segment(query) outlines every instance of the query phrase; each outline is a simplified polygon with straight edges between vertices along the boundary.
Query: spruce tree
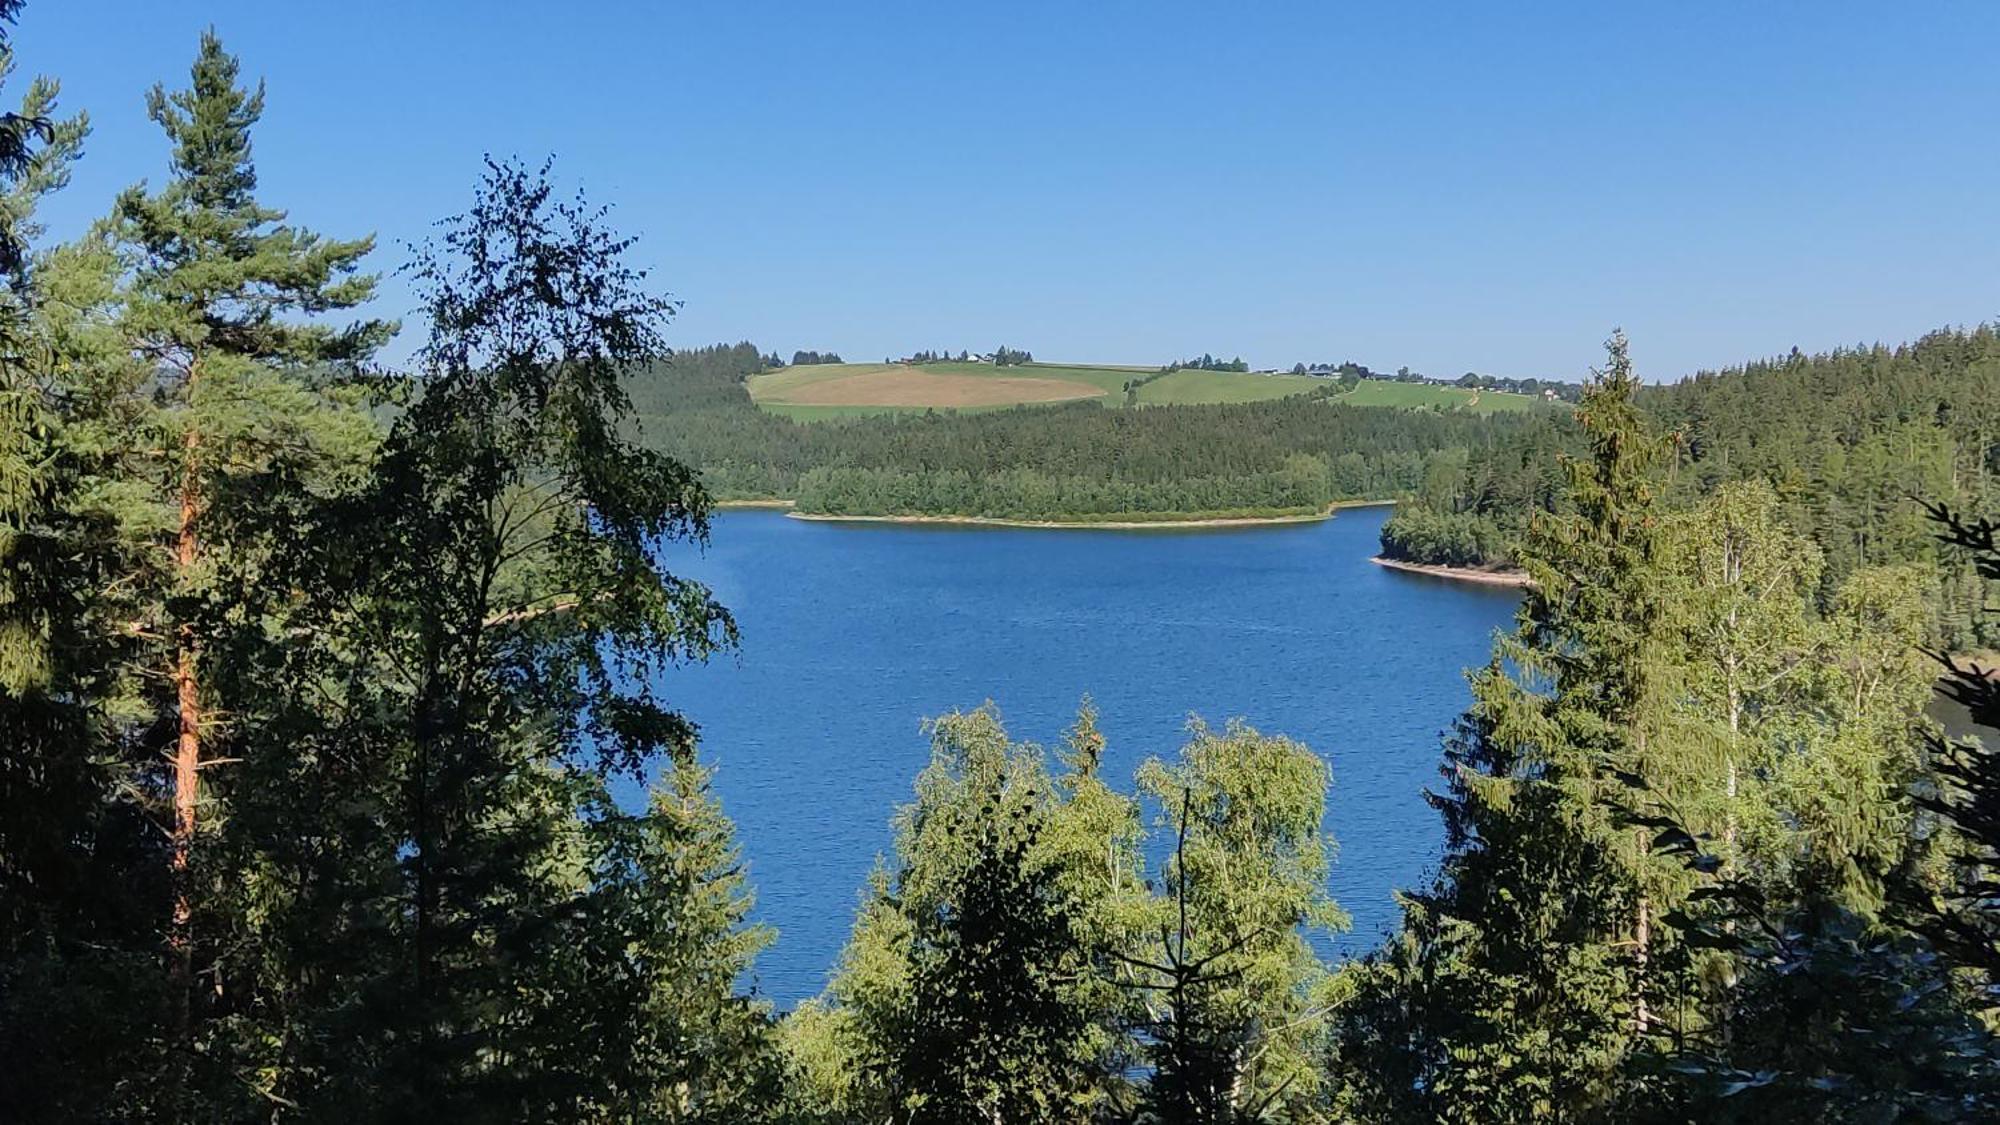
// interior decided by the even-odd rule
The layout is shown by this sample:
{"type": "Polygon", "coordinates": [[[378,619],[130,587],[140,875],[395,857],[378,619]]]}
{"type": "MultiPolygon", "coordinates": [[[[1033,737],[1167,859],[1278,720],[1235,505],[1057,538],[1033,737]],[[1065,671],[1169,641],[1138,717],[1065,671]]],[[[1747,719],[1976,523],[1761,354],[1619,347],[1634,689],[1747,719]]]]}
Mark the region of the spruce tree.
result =
{"type": "Polygon", "coordinates": [[[689,1047],[587,1016],[597,1004],[637,1013],[687,987],[682,1020],[724,1019],[744,1026],[716,1051],[735,1051],[756,1018],[717,991],[717,976],[749,953],[703,946],[740,917],[729,901],[705,905],[702,926],[677,938],[672,914],[730,885],[715,853],[717,827],[690,791],[698,826],[676,838],[667,808],[648,826],[625,829],[603,795],[608,777],[640,775],[663,756],[689,769],[695,731],[652,687],[657,670],[734,643],[734,624],[703,587],[662,570],[655,554],[660,541],[705,537],[708,499],[689,468],[628,443],[626,378],[667,353],[661,333],[674,304],[651,290],[597,210],[561,199],[537,170],[491,164],[469,211],[451,220],[414,266],[432,328],[413,377],[389,383],[400,412],[360,485],[302,509],[293,549],[271,562],[305,593],[302,639],[288,652],[271,728],[292,752],[260,756],[258,792],[234,813],[246,859],[286,892],[257,946],[280,952],[263,974],[282,983],[295,1014],[268,1064],[284,1084],[273,1092],[329,1118],[362,1109],[384,1119],[570,1119],[668,1099],[670,1052],[689,1047]],[[683,959],[621,983],[630,956],[683,959]],[[696,880],[686,892],[648,885],[653,877],[696,880]]]}
{"type": "Polygon", "coordinates": [[[1473,676],[1474,702],[1446,748],[1446,791],[1432,798],[1445,820],[1448,851],[1436,886],[1406,899],[1405,935],[1350,980],[1354,992],[1335,1053],[1354,1087],[1343,1095],[1355,1106],[1390,1104],[1439,1121],[1599,1116],[1632,1096],[1621,1069],[1634,1041],[1654,1029],[1658,912],[1671,868],[1652,855],[1653,833],[1624,820],[1625,786],[1673,751],[1649,743],[1661,707],[1660,591],[1652,471],[1660,448],[1633,404],[1638,385],[1621,335],[1613,335],[1606,366],[1587,387],[1576,413],[1588,439],[1590,455],[1565,462],[1568,507],[1536,518],[1521,557],[1533,579],[1512,634],[1501,639],[1493,662],[1473,676]]]}

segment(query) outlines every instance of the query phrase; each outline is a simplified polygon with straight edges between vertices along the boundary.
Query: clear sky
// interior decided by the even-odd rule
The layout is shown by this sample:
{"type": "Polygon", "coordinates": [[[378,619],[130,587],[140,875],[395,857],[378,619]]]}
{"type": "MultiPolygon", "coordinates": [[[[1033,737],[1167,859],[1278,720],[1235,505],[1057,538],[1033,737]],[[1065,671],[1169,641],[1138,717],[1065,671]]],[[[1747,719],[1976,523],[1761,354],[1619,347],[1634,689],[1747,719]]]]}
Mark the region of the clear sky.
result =
{"type": "MultiPolygon", "coordinates": [[[[256,149],[266,201],[331,234],[378,233],[382,269],[402,261],[399,245],[466,202],[483,153],[556,156],[558,176],[614,207],[659,279],[687,304],[674,335],[682,346],[747,337],[766,349],[831,348],[854,360],[927,348],[1028,347],[1040,358],[1150,363],[1209,350],[1268,366],[1343,358],[1437,374],[1580,376],[1613,325],[1627,328],[1641,372],[1655,379],[1789,349],[1906,338],[2000,314],[1999,4],[1729,4],[827,3],[445,0],[30,0],[15,40],[23,72],[54,74],[96,124],[86,163],[51,216],[62,235],[104,210],[116,188],[164,172],[165,145],[142,108],[152,82],[183,83],[201,28],[211,22],[270,92],[256,149]]],[[[398,313],[410,298],[392,283],[384,299],[398,313]]]]}

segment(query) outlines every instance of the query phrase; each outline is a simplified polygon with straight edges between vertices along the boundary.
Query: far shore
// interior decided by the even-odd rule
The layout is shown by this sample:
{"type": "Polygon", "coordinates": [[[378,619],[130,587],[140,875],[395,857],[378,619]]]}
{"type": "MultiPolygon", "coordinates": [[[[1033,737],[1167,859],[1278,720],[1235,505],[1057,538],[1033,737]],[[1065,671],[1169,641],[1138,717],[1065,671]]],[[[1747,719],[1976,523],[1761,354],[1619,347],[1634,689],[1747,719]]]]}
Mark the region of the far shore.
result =
{"type": "Polygon", "coordinates": [[[1073,521],[1044,521],[953,515],[853,515],[788,512],[788,518],[819,522],[960,525],[1044,529],[1115,530],[1161,530],[1295,524],[1319,522],[1331,518],[1335,510],[1325,512],[1263,517],[1221,517],[1188,519],[1073,521]]]}
{"type": "Polygon", "coordinates": [[[931,524],[1025,528],[1125,530],[1220,528],[1313,523],[1331,518],[1342,509],[1394,506],[1395,500],[1359,500],[1337,501],[1321,512],[1271,516],[1241,516],[1165,517],[1155,520],[1100,520],[1085,518],[1074,520],[1033,520],[961,515],[855,515],[832,513],[806,513],[797,511],[795,500],[769,498],[714,501],[713,509],[760,509],[785,511],[789,518],[819,522],[856,523],[931,524]]]}
{"type": "Polygon", "coordinates": [[[1498,570],[1414,563],[1386,558],[1378,555],[1371,558],[1372,562],[1391,569],[1460,581],[1504,587],[1523,588],[1533,585],[1532,579],[1526,572],[1515,570],[1498,570]]]}

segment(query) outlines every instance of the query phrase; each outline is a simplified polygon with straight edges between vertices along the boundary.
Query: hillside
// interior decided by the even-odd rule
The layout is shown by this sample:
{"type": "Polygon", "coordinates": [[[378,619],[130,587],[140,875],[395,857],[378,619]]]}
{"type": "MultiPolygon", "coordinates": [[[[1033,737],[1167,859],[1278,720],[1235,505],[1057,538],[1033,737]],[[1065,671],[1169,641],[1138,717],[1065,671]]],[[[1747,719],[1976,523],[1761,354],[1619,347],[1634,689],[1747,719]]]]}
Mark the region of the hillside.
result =
{"type": "Polygon", "coordinates": [[[1357,406],[1384,406],[1410,409],[1429,408],[1487,413],[1556,409],[1560,406],[1529,395],[1427,383],[1413,383],[1376,379],[1357,381],[1352,388],[1335,400],[1357,406]]]}
{"type": "Polygon", "coordinates": [[[814,364],[762,370],[747,377],[749,396],[761,409],[803,422],[862,416],[946,410],[970,413],[1010,407],[1093,400],[1110,407],[1250,403],[1312,393],[1331,394],[1350,405],[1471,410],[1478,413],[1533,409],[1542,403],[1529,396],[1438,385],[1363,380],[1348,390],[1332,379],[1291,374],[1204,370],[1190,367],[1167,371],[1149,367],[1034,363],[1000,366],[985,362],[814,364]]]}
{"type": "MultiPolygon", "coordinates": [[[[1788,524],[1810,535],[1826,557],[1828,585],[1867,566],[1945,563],[1935,594],[1941,638],[1956,644],[1994,644],[1993,624],[1975,628],[1981,590],[1959,560],[1942,555],[1918,498],[1989,516],[2000,510],[2000,333],[1984,325],[1974,330],[1939,331],[1909,345],[1863,347],[1753,362],[1645,388],[1637,400],[1656,428],[1674,443],[1663,491],[1676,506],[1694,502],[1728,481],[1755,479],[1775,486],[1788,524]]],[[[1580,434],[1565,416],[1470,451],[1458,466],[1427,480],[1383,529],[1384,555],[1417,563],[1469,566],[1506,565],[1532,513],[1558,505],[1565,489],[1558,455],[1582,453],[1580,434]]]]}
{"type": "Polygon", "coordinates": [[[1184,369],[1168,372],[1037,364],[818,365],[771,370],[748,343],[683,352],[632,382],[630,389],[647,445],[697,466],[712,493],[724,499],[786,499],[808,512],[850,515],[939,515],[1069,521],[1152,520],[1193,515],[1273,516],[1319,512],[1336,501],[1384,498],[1419,487],[1434,471],[1452,471],[1469,447],[1500,441],[1555,411],[1496,413],[1356,404],[1333,380],[1184,369]],[[947,378],[962,408],[919,407],[906,397],[935,394],[947,378]],[[1042,397],[1034,406],[990,401],[1022,390],[1021,381],[1042,397]],[[862,395],[907,400],[887,407],[824,400],[862,395]]]}

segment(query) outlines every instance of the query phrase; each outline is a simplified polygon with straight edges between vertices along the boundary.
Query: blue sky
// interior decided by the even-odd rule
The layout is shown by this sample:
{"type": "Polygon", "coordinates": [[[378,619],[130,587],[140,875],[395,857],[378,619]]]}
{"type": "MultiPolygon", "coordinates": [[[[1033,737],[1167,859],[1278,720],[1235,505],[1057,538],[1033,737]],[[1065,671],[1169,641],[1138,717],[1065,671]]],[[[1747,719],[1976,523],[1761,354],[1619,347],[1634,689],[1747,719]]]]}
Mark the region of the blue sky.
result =
{"type": "MultiPolygon", "coordinates": [[[[483,153],[556,156],[559,177],[611,205],[658,279],[687,304],[673,335],[683,346],[748,337],[767,349],[830,348],[860,360],[921,348],[1018,346],[1050,359],[1153,362],[1210,350],[1267,365],[1345,359],[1441,374],[1580,376],[1614,324],[1627,328],[1641,372],[1655,379],[1788,349],[1895,340],[2000,314],[2000,149],[1991,138],[2000,99],[2000,5],[1681,4],[1639,5],[705,3],[31,0],[15,38],[22,71],[60,77],[67,107],[89,109],[96,131],[70,193],[49,211],[58,235],[78,231],[123,185],[164,172],[165,147],[141,100],[153,81],[182,84],[202,26],[212,23],[270,92],[257,147],[264,199],[328,234],[378,233],[385,270],[438,218],[465,204],[483,153]]],[[[384,304],[402,314],[410,296],[392,281],[384,304]]]]}

